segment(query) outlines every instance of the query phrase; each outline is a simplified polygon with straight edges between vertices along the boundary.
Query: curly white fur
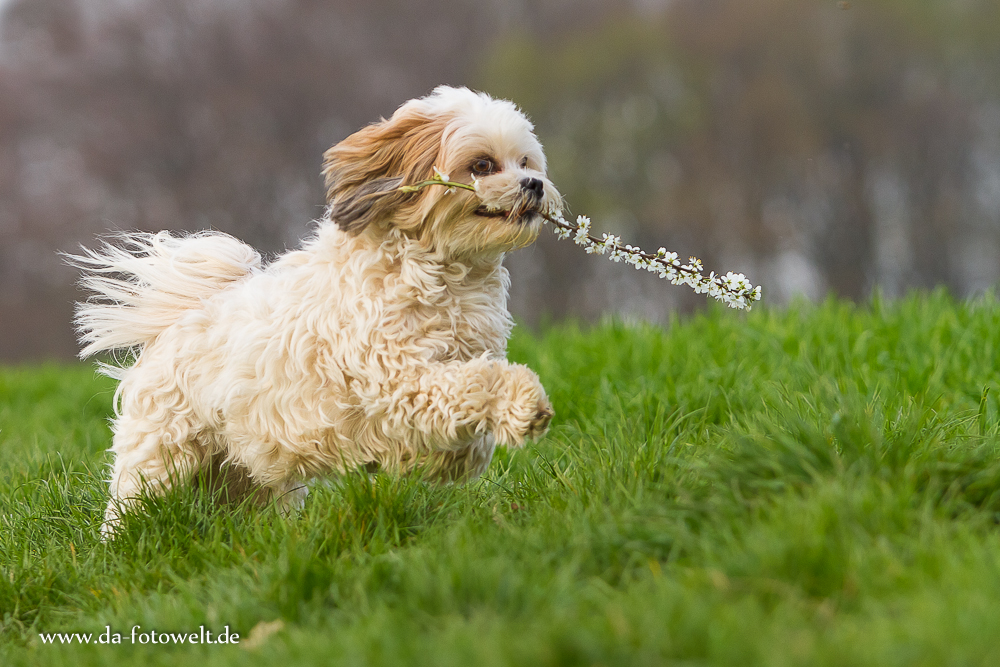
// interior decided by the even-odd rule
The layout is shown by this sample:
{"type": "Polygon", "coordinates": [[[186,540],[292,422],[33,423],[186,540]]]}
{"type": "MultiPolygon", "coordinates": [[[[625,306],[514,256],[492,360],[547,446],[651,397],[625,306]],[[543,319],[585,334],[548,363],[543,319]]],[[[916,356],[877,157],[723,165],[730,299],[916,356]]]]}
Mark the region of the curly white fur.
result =
{"type": "Polygon", "coordinates": [[[112,369],[119,381],[112,451],[115,455],[105,530],[113,532],[120,512],[146,488],[156,492],[224,462],[241,473],[261,497],[301,503],[306,479],[331,472],[342,473],[370,463],[398,473],[415,469],[441,480],[463,480],[483,473],[497,444],[515,447],[545,431],[553,410],[534,371],[504,359],[512,322],[506,304],[510,276],[501,263],[505,252],[533,241],[541,224],[537,211],[557,208],[560,196],[545,176],[544,156],[528,120],[511,104],[460,88],[440,87],[427,97],[406,103],[389,119],[370,125],[329,150],[324,157],[330,208],[312,239],[262,269],[259,255],[237,239],[215,232],[177,238],[166,233],[125,235],[121,241],[70,259],[84,271],[83,285],[98,295],[77,309],[83,356],[129,347],[136,355],[133,365],[112,369]],[[480,195],[437,187],[404,194],[397,187],[429,178],[436,166],[457,181],[469,182],[485,159],[492,169],[477,173],[480,195]]]}

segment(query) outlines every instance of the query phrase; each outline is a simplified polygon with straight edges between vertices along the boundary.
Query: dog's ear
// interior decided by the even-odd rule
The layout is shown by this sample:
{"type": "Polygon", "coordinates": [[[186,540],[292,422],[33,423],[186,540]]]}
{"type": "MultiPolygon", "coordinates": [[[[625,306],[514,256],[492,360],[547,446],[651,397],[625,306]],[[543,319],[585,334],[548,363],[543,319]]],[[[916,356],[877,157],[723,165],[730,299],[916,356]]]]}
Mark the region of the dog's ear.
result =
{"type": "MultiPolygon", "coordinates": [[[[325,152],[323,170],[331,219],[343,230],[355,235],[374,221],[389,218],[404,204],[414,199],[420,194],[400,192],[399,186],[418,182],[430,177],[440,151],[444,126],[443,119],[430,116],[418,109],[405,104],[389,119],[372,124],[348,137],[325,152]]],[[[398,216],[397,223],[406,217],[398,216]]]]}

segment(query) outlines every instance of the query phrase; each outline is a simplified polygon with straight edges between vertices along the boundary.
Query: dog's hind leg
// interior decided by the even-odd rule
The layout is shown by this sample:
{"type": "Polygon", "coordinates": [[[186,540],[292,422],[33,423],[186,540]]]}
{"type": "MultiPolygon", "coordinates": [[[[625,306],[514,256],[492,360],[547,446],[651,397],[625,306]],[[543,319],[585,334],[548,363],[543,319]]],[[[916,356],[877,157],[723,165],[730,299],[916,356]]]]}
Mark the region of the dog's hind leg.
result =
{"type": "Polygon", "coordinates": [[[265,500],[274,504],[279,513],[284,516],[289,516],[302,509],[309,491],[305,483],[297,480],[292,480],[278,486],[273,487],[269,487],[265,500]]]}
{"type": "Polygon", "coordinates": [[[122,513],[135,503],[144,490],[153,493],[162,493],[177,484],[186,482],[202,467],[211,460],[210,454],[194,437],[193,429],[185,416],[172,411],[159,411],[165,418],[156,422],[147,416],[137,417],[123,415],[115,420],[113,450],[115,456],[110,483],[110,500],[106,511],[102,532],[106,538],[112,536],[117,528],[122,513]]]}
{"type": "Polygon", "coordinates": [[[296,479],[273,483],[267,487],[256,483],[245,466],[228,462],[223,454],[220,452],[215,454],[209,465],[203,468],[201,473],[213,494],[217,494],[219,501],[225,503],[240,503],[249,500],[261,507],[273,504],[282,515],[289,515],[303,507],[305,499],[308,494],[308,489],[305,483],[296,479]]]}

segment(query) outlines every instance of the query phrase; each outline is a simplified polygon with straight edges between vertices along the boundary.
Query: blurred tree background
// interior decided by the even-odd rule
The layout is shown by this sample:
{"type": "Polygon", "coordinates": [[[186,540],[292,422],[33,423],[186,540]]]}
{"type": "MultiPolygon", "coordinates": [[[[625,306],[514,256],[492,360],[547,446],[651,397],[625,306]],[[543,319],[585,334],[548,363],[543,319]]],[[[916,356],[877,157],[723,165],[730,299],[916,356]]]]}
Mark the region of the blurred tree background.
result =
{"type": "MultiPolygon", "coordinates": [[[[56,255],[114,229],[221,229],[272,253],[295,245],[322,211],[321,154],[328,146],[440,83],[462,84],[515,100],[533,120],[550,159],[550,172],[573,212],[591,215],[598,230],[620,233],[626,242],[700,256],[708,269],[741,271],[763,286],[766,302],[777,305],[796,295],[865,298],[876,286],[889,295],[942,283],[961,295],[983,290],[1000,280],[1000,9],[995,0],[428,0],[7,0],[0,4],[0,360],[71,356],[76,351],[70,324],[74,275],[56,255]]],[[[690,291],[592,256],[544,231],[540,243],[507,259],[514,276],[511,309],[528,324],[547,316],[595,318],[606,312],[661,321],[705,303],[690,291]]]]}

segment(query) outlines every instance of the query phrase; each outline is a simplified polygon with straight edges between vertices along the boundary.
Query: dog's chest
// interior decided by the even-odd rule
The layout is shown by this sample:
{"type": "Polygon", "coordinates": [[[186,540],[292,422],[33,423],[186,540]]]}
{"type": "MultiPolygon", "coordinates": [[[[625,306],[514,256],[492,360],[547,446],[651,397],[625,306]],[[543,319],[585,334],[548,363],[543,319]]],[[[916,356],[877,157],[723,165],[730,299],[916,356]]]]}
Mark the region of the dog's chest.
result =
{"type": "Polygon", "coordinates": [[[412,331],[413,340],[420,349],[424,350],[424,356],[427,361],[443,362],[469,360],[487,353],[494,357],[505,356],[506,344],[510,329],[506,324],[509,317],[506,310],[500,311],[494,310],[477,301],[472,303],[457,301],[435,307],[419,306],[412,331]]]}
{"type": "Polygon", "coordinates": [[[355,299],[345,298],[341,301],[345,322],[352,331],[349,335],[350,345],[365,348],[359,351],[363,357],[373,353],[389,364],[405,364],[406,358],[428,363],[471,360],[486,354],[496,359],[505,356],[507,339],[513,324],[507,309],[507,274],[501,265],[472,267],[396,258],[393,262],[382,265],[387,268],[379,279],[359,281],[355,299]]]}
{"type": "Polygon", "coordinates": [[[506,305],[506,292],[503,282],[488,275],[487,279],[474,280],[444,281],[432,291],[424,292],[420,298],[412,301],[408,310],[412,316],[409,327],[413,342],[424,351],[424,359],[439,362],[470,360],[486,353],[493,357],[505,357],[507,340],[512,324],[506,305]]]}

